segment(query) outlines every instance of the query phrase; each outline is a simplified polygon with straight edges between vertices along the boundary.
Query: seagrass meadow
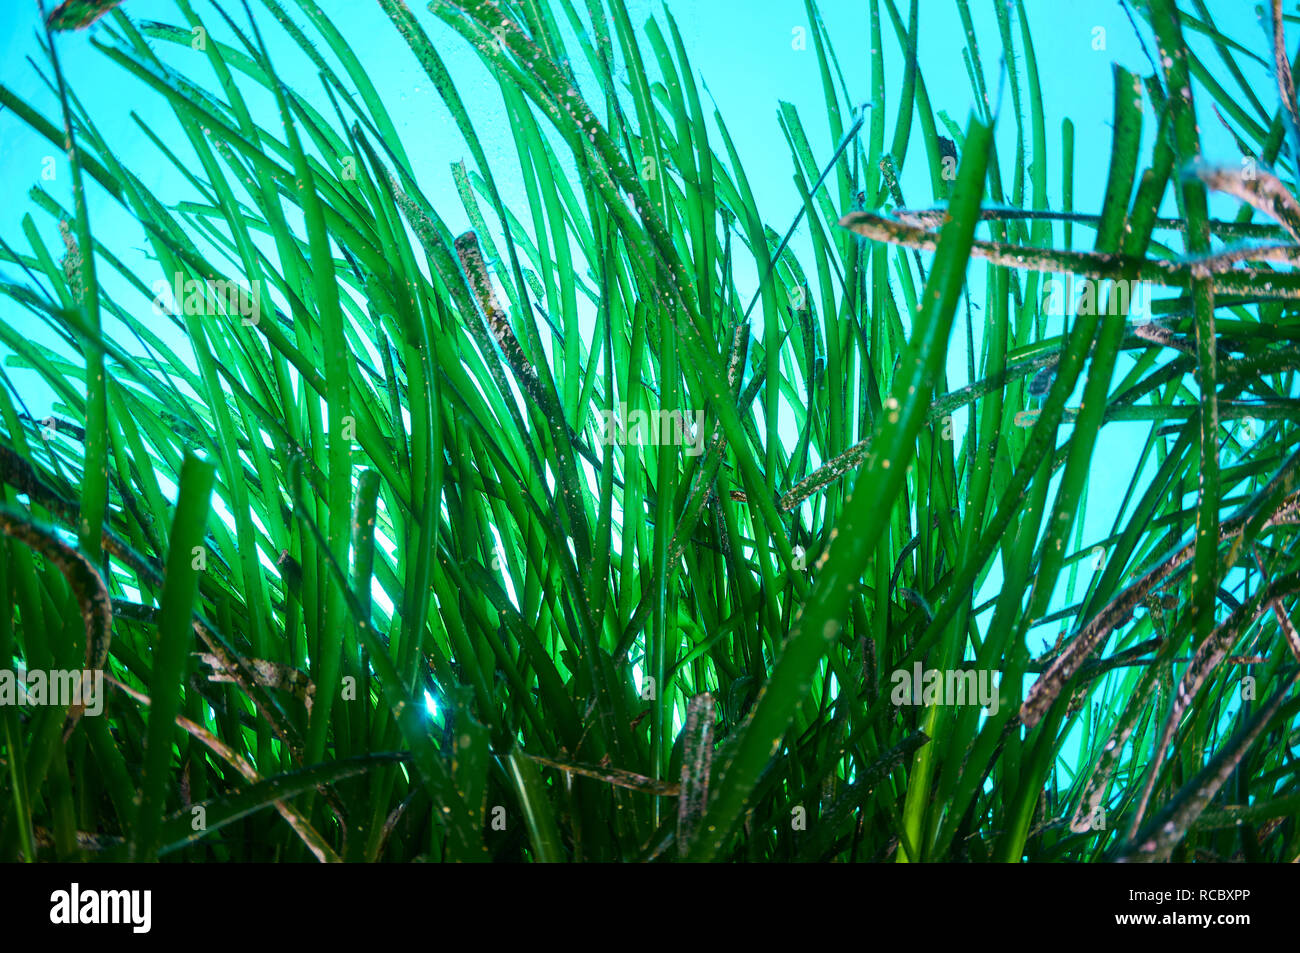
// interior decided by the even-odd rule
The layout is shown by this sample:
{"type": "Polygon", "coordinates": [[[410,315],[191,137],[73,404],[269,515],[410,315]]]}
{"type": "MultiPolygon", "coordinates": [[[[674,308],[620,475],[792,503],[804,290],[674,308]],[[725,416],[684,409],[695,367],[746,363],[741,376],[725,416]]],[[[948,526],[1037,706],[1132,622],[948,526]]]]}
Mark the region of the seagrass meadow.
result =
{"type": "Polygon", "coordinates": [[[637,862],[1291,862],[1300,858],[1300,636],[1290,618],[1300,596],[1300,179],[1299,19],[1281,5],[1152,0],[1108,4],[1109,31],[1063,5],[1020,0],[873,0],[746,5],[745,18],[789,48],[817,103],[753,96],[750,113],[726,116],[705,84],[728,67],[682,27],[699,4],[592,0],[74,0],[25,20],[33,55],[0,62],[0,139],[7,155],[0,207],[0,857],[6,861],[637,862]],[[1086,136],[1044,86],[1072,66],[1034,46],[1060,33],[1103,68],[1104,85],[1079,92],[1105,115],[1086,136]],[[937,22],[960,44],[941,75],[924,49],[937,22]],[[90,107],[99,81],[132,93],[90,107]],[[387,63],[402,63],[421,91],[393,82],[387,63]],[[781,193],[755,171],[776,161],[781,193]]]}

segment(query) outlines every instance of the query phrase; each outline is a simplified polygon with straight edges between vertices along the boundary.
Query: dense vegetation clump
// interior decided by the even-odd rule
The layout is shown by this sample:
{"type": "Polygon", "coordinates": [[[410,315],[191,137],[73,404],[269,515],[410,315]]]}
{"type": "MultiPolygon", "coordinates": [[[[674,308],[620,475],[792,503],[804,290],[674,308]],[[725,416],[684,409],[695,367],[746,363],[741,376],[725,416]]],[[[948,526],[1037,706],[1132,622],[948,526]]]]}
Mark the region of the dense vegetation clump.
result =
{"type": "Polygon", "coordinates": [[[916,46],[932,4],[869,0],[855,47],[833,40],[812,0],[800,27],[825,95],[815,131],[789,102],[778,107],[800,214],[774,224],[669,12],[637,24],[622,0],[527,2],[380,0],[393,49],[363,44],[318,0],[176,1],[173,23],[136,20],[129,2],[66,4],[47,37],[44,102],[0,83],[0,119],[57,150],[60,176],[10,183],[0,251],[0,859],[597,861],[1294,860],[1300,857],[1300,638],[1291,619],[1300,591],[1298,168],[1300,125],[1280,1],[1236,37],[1197,0],[1133,0],[1134,28],[1149,46],[1149,73],[1114,67],[1112,138],[1077,151],[1071,122],[1049,136],[1028,4],[958,1],[973,110],[964,128],[935,110],[916,46]],[[73,57],[87,57],[169,110],[174,125],[125,154],[63,76],[73,57]],[[434,161],[395,117],[399,93],[372,79],[374,59],[396,49],[420,64],[464,161],[434,161]],[[510,133],[505,154],[488,153],[481,80],[462,80],[443,58],[473,48],[510,133]],[[1075,169],[1105,169],[1105,192],[1074,198],[1075,169]],[[1209,117],[1228,127],[1236,153],[1202,150],[1209,117]]]}

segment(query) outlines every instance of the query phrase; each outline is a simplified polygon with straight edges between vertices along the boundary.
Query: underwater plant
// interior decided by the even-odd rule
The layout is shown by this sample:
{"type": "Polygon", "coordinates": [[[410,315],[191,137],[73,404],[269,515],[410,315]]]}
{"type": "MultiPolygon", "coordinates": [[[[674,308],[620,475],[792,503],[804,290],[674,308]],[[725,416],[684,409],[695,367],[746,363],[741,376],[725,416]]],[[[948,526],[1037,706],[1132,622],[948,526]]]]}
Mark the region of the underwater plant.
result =
{"type": "Polygon", "coordinates": [[[635,23],[626,0],[436,0],[418,13],[402,0],[377,0],[396,48],[417,62],[465,159],[436,166],[395,116],[397,93],[376,80],[378,52],[351,42],[342,6],[316,0],[174,1],[174,22],[141,19],[127,3],[73,0],[47,17],[44,103],[0,82],[0,118],[65,152],[65,176],[32,185],[20,222],[0,221],[0,852],[4,860],[635,861],[1292,861],[1300,858],[1300,636],[1289,617],[1300,595],[1299,274],[1300,122],[1280,0],[1272,0],[1252,46],[1198,0],[1132,0],[1133,31],[1150,49],[1148,74],[1113,66],[1112,138],[1077,149],[1070,119],[1050,138],[1029,3],[955,1],[973,110],[964,129],[935,107],[918,46],[932,3],[870,0],[851,52],[809,0],[794,31],[822,85],[824,130],[778,103],[799,213],[777,219],[698,74],[672,11],[635,23]],[[93,57],[169,110],[173,135],[140,120],[144,146],[125,153],[64,75],[72,56],[93,57]],[[487,139],[483,88],[448,64],[452,43],[493,81],[509,144],[487,139]],[[1204,155],[1198,118],[1214,114],[1241,154],[1204,155]],[[1075,207],[1075,168],[1107,169],[1095,206],[1075,207]]]}

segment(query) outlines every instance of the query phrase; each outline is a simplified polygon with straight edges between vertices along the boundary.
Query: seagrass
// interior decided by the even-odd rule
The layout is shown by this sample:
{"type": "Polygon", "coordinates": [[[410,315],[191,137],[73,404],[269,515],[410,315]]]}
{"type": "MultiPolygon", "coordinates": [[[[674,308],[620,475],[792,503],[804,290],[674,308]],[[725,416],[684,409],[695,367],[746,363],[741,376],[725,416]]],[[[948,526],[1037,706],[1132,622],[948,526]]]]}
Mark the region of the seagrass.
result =
{"type": "Polygon", "coordinates": [[[1296,759],[1300,364],[1296,100],[1282,4],[1271,2],[1266,35],[1213,19],[1202,0],[1129,3],[1149,74],[1114,67],[1109,138],[1076,137],[1069,104],[1044,101],[1035,4],[866,0],[847,36],[810,0],[796,8],[808,42],[791,60],[818,84],[820,103],[761,102],[742,115],[714,105],[706,83],[728,65],[682,35],[683,2],[642,19],[622,0],[506,4],[475,0],[366,3],[381,32],[361,38],[347,6],[308,0],[176,0],[166,22],[139,21],[131,3],[74,0],[50,12],[35,88],[23,63],[0,82],[3,129],[59,156],[58,178],[8,182],[0,244],[0,674],[93,667],[113,690],[101,717],[0,705],[0,857],[8,861],[911,862],[1295,861],[1300,855],[1296,759]],[[160,109],[129,147],[118,115],[86,107],[64,72],[74,56],[160,109]],[[916,668],[997,682],[997,709],[895,691],[916,668]],[[940,74],[917,42],[933,17],[957,15],[965,76],[940,74]],[[625,412],[703,420],[636,440],[602,433],[602,422],[625,412]],[[1068,274],[1112,307],[1047,312],[1048,278],[1068,274]],[[762,180],[737,124],[760,125],[790,174],[762,180]],[[421,90],[390,88],[375,57],[417,68],[421,90]],[[1113,293],[1119,280],[1151,284],[1149,310],[1113,293]],[[256,315],[211,289],[259,289],[256,315]],[[1212,139],[1195,121],[1212,113],[1229,135],[1212,139]]]}

